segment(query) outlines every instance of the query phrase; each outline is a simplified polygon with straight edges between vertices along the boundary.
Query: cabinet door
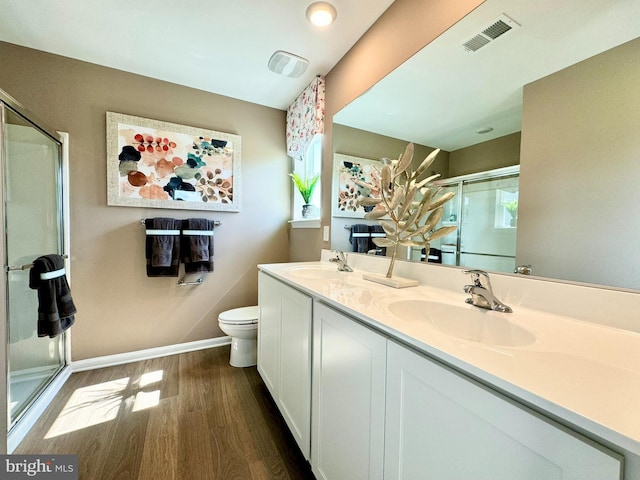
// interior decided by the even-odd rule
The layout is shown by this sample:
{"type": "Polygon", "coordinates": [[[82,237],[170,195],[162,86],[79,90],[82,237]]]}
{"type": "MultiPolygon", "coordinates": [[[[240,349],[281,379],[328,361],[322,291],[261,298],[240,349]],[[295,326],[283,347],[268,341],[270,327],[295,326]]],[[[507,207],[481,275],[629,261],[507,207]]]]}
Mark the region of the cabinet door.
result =
{"type": "Polygon", "coordinates": [[[273,398],[277,397],[280,386],[280,355],[281,333],[281,315],[280,282],[259,271],[259,311],[258,334],[258,350],[257,369],[273,398]]]}
{"type": "Polygon", "coordinates": [[[385,480],[398,479],[413,480],[418,478],[444,480],[472,479],[477,480],[619,480],[621,476],[621,460],[615,454],[548,419],[506,398],[447,368],[390,341],[388,346],[385,480]]]}
{"type": "Polygon", "coordinates": [[[310,297],[259,271],[259,296],[260,316],[258,326],[258,370],[285,421],[304,456],[308,461],[310,454],[311,421],[310,416],[311,392],[311,355],[310,351],[312,302],[310,297]]]}
{"type": "Polygon", "coordinates": [[[310,352],[312,301],[310,297],[281,283],[280,295],[282,311],[281,316],[280,375],[280,383],[278,397],[278,405],[285,420],[304,456],[308,461],[310,450],[310,436],[311,422],[310,418],[311,396],[311,356],[310,352]]]}
{"type": "Polygon", "coordinates": [[[318,302],[314,302],[313,319],[312,462],[313,473],[320,480],[374,480],[382,478],[383,469],[385,384],[386,344],[385,338],[353,320],[318,302]]]}

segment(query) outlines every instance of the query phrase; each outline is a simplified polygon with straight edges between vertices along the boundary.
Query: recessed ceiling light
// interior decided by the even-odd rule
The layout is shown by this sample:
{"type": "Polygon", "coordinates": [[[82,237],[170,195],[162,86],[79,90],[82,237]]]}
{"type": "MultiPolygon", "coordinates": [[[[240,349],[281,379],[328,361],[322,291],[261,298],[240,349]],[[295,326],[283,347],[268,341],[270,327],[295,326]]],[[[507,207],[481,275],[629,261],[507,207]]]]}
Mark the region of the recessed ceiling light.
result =
{"type": "Polygon", "coordinates": [[[327,2],[320,1],[310,4],[306,11],[306,18],[314,25],[320,27],[325,27],[334,22],[337,16],[337,12],[333,5],[327,2]]]}
{"type": "Polygon", "coordinates": [[[476,130],[476,133],[479,134],[484,134],[489,133],[493,131],[493,128],[491,127],[484,127],[476,130]]]}

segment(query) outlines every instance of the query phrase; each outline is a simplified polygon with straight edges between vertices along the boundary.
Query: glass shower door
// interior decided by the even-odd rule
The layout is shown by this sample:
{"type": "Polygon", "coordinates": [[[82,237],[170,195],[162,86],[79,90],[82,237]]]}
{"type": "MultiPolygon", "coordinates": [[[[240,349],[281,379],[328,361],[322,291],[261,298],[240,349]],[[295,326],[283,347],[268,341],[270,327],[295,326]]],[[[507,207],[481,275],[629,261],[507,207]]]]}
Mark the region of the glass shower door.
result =
{"type": "Polygon", "coordinates": [[[463,182],[461,197],[462,206],[460,230],[459,234],[460,242],[460,266],[485,270],[508,272],[513,272],[515,264],[517,225],[517,210],[519,186],[519,179],[517,175],[506,177],[463,182]]]}
{"type": "Polygon", "coordinates": [[[5,211],[6,263],[9,267],[6,272],[7,298],[5,317],[8,324],[8,358],[9,426],[13,425],[31,403],[65,365],[65,335],[53,338],[37,336],[38,303],[36,291],[29,288],[29,265],[39,256],[52,253],[63,254],[61,188],[61,144],[8,106],[0,103],[4,110],[3,138],[4,146],[5,211]]]}
{"type": "Polygon", "coordinates": [[[515,264],[519,183],[519,166],[508,167],[456,177],[436,182],[442,189],[438,196],[448,192],[455,192],[456,196],[443,206],[443,216],[437,227],[452,225],[457,226],[457,230],[446,236],[433,242],[430,246],[441,250],[443,264],[469,268],[503,272],[513,272],[515,264]]]}
{"type": "MultiPolygon", "coordinates": [[[[443,217],[438,227],[445,226],[455,226],[459,228],[460,218],[460,202],[459,187],[457,184],[450,186],[444,186],[441,191],[438,197],[447,193],[452,192],[457,193],[452,199],[443,205],[443,217]]],[[[431,246],[440,250],[442,264],[447,265],[457,265],[458,243],[458,230],[455,230],[446,236],[436,240],[431,246]]]]}

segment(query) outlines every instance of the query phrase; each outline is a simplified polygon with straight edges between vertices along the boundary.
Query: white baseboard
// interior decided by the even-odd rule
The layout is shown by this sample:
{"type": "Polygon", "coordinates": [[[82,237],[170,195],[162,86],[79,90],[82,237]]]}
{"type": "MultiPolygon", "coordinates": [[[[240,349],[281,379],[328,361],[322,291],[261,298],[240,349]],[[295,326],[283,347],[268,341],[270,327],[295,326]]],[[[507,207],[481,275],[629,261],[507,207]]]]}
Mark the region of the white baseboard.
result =
{"type": "Polygon", "coordinates": [[[64,367],[28,409],[12,429],[9,431],[7,439],[7,453],[11,454],[20,443],[54,398],[72,373],[71,367],[64,367]]]}
{"type": "Polygon", "coordinates": [[[72,361],[71,366],[72,371],[76,372],[101,368],[166,356],[194,351],[227,345],[231,343],[231,338],[227,336],[184,343],[118,354],[97,357],[76,361],[72,361]]]}

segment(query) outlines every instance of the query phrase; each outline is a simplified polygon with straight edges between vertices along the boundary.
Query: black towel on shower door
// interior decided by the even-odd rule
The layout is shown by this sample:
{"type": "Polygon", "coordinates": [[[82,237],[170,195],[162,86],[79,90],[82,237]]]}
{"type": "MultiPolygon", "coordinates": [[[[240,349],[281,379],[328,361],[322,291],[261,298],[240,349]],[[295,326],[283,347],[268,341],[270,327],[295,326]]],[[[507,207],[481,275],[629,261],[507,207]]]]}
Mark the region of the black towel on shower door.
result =
{"type": "Polygon", "coordinates": [[[171,218],[158,217],[145,219],[145,224],[147,233],[145,243],[146,271],[148,277],[177,277],[179,273],[180,253],[180,233],[181,221],[171,218]],[[164,231],[159,234],[155,234],[157,230],[164,231]]]}
{"type": "Polygon", "coordinates": [[[38,318],[37,322],[38,332],[38,338],[47,336],[53,338],[61,334],[74,324],[76,311],[65,273],[65,263],[63,257],[59,255],[51,254],[39,257],[34,261],[29,273],[29,288],[37,290],[38,300],[38,318]]]}

